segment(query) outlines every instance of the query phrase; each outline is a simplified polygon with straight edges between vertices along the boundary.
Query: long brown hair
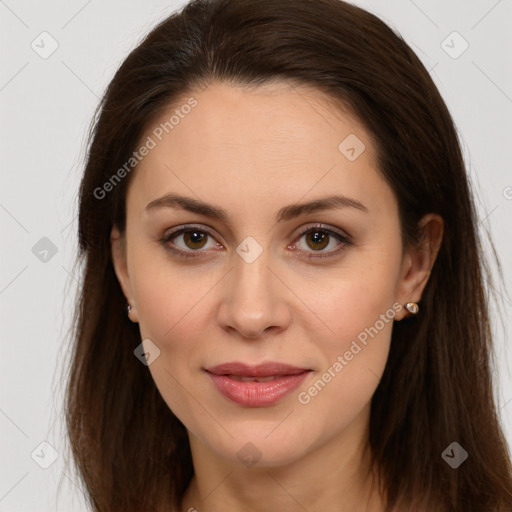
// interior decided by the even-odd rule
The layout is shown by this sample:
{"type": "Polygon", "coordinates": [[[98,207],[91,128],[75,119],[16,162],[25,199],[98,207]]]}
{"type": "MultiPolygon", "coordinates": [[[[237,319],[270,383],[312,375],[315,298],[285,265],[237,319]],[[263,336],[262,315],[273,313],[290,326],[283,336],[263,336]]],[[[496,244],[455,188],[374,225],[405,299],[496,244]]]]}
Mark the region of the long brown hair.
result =
{"type": "Polygon", "coordinates": [[[113,269],[109,236],[114,224],[124,231],[126,191],[136,167],[106,190],[104,185],[130,158],[152,121],[179,98],[218,80],[242,86],[256,86],[276,79],[316,87],[341,105],[347,105],[374,138],[378,152],[378,168],[393,190],[398,202],[404,247],[421,240],[416,224],[426,212],[440,213],[445,223],[444,239],[421,301],[421,313],[412,321],[395,322],[388,363],[371,403],[370,444],[374,465],[384,477],[382,487],[388,509],[484,512],[512,510],[512,471],[507,444],[499,424],[491,382],[492,344],[488,299],[484,285],[487,268],[478,234],[476,212],[454,124],[448,110],[427,70],[400,35],[371,13],[339,0],[194,0],[156,26],[122,64],[102,97],[91,135],[79,199],[79,258],[85,265],[78,301],[65,408],[71,449],[90,504],[96,512],[163,510],[166,505],[178,508],[193,471],[186,430],[162,399],[148,370],[132,353],[141,342],[139,329],[125,315],[126,302],[113,269]],[[454,470],[441,455],[454,440],[468,452],[468,459],[454,470]]]}

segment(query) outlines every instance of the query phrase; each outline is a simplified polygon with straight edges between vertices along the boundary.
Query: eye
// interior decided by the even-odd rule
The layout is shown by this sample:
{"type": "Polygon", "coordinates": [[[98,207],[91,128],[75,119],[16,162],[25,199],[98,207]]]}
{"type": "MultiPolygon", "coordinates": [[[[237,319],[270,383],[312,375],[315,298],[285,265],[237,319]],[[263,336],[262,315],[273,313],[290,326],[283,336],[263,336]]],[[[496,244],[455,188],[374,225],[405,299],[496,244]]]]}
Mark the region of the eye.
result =
{"type": "MultiPolygon", "coordinates": [[[[298,240],[304,239],[301,250],[308,253],[307,258],[319,258],[330,257],[336,255],[347,245],[353,245],[348,236],[334,230],[325,228],[323,225],[316,225],[311,227],[303,229],[299,234],[298,240]],[[325,248],[330,246],[334,245],[336,248],[330,250],[324,251],[325,248]],[[337,240],[337,244],[333,243],[337,240]],[[313,254],[319,252],[321,254],[313,254]],[[311,251],[307,249],[313,249],[311,251]]],[[[300,243],[296,241],[288,247],[294,248],[301,245],[300,243]]]]}
{"type": "MultiPolygon", "coordinates": [[[[165,234],[160,241],[165,248],[178,255],[186,258],[199,256],[201,254],[192,254],[202,249],[208,249],[207,244],[208,237],[214,238],[212,234],[209,230],[192,226],[187,226],[165,234]],[[170,242],[175,239],[181,240],[182,245],[170,242]]],[[[218,249],[218,248],[223,247],[218,242],[213,246],[218,249]]]]}
{"type": "MultiPolygon", "coordinates": [[[[304,229],[300,232],[296,241],[287,247],[294,249],[300,246],[299,250],[306,253],[310,253],[306,257],[310,259],[330,257],[337,255],[345,246],[353,244],[348,237],[340,232],[325,228],[323,225],[315,225],[304,229]],[[334,244],[336,248],[326,251],[324,249],[334,244]],[[304,238],[304,244],[299,243],[302,238],[304,238]],[[333,243],[337,241],[337,245],[333,243]]],[[[223,246],[218,242],[212,242],[208,248],[208,238],[214,238],[213,233],[207,229],[189,225],[189,226],[179,228],[164,235],[159,241],[166,249],[180,257],[188,258],[201,256],[206,249],[211,249],[220,250],[223,246]],[[181,243],[173,242],[176,240],[181,243]]]]}

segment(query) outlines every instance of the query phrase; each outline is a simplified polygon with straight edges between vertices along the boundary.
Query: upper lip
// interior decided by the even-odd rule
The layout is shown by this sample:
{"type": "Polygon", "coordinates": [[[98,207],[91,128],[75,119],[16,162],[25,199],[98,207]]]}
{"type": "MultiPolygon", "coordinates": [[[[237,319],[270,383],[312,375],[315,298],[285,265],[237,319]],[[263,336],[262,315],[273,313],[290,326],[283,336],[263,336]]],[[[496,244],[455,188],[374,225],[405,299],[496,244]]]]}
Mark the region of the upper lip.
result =
{"type": "Polygon", "coordinates": [[[240,362],[228,362],[212,367],[206,368],[205,370],[210,373],[217,375],[233,375],[245,377],[265,377],[287,375],[296,375],[310,370],[310,369],[277,362],[267,362],[255,365],[248,364],[240,362]]]}

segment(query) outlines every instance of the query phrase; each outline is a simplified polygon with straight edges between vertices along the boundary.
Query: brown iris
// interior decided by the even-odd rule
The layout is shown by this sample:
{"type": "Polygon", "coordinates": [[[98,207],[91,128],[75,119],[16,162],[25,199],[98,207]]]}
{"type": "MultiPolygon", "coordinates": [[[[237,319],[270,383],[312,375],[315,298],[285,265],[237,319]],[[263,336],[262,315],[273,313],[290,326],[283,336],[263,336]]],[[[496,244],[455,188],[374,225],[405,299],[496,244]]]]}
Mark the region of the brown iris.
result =
{"type": "Polygon", "coordinates": [[[316,244],[316,247],[311,245],[308,241],[308,246],[316,250],[325,248],[328,244],[329,239],[329,235],[324,232],[320,230],[317,230],[306,233],[306,241],[310,238],[313,240],[313,244],[316,244]]]}
{"type": "Polygon", "coordinates": [[[202,232],[197,230],[184,231],[183,235],[185,243],[189,248],[194,249],[199,249],[203,247],[206,240],[208,236],[208,234],[202,232]],[[189,246],[189,241],[191,242],[189,246]]]}

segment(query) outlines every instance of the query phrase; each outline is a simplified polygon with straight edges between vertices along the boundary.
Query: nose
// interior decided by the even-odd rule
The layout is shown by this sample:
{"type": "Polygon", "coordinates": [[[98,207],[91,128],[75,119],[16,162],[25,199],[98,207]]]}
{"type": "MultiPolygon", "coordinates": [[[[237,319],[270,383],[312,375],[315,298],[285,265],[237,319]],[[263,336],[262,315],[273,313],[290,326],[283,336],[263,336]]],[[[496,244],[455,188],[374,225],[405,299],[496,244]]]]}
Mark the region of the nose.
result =
{"type": "Polygon", "coordinates": [[[224,330],[237,332],[240,337],[251,339],[260,338],[273,331],[278,332],[287,329],[290,324],[291,318],[290,306],[285,298],[291,295],[282,276],[278,277],[278,271],[271,268],[271,262],[265,257],[265,251],[254,261],[249,263],[237,255],[233,256],[235,260],[233,270],[228,274],[223,293],[222,302],[218,310],[218,323],[224,330]]]}

